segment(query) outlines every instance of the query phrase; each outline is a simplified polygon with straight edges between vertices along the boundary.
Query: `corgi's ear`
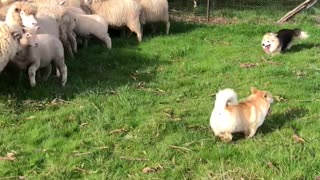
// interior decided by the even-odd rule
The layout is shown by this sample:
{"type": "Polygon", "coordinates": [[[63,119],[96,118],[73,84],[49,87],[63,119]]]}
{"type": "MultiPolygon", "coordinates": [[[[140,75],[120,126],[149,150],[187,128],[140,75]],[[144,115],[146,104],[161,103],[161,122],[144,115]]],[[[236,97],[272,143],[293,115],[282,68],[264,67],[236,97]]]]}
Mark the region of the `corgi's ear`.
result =
{"type": "Polygon", "coordinates": [[[256,94],[258,90],[254,87],[251,87],[251,94],[256,94]]]}

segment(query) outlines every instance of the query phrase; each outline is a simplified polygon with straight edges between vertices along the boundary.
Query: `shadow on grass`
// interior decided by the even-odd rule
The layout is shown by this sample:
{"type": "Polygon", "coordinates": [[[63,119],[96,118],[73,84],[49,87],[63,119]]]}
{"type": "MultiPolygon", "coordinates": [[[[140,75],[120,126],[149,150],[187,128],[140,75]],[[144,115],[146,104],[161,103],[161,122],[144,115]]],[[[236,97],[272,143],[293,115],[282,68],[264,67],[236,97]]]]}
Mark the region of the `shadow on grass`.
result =
{"type": "Polygon", "coordinates": [[[297,108],[291,108],[284,112],[273,114],[272,113],[268,116],[267,116],[263,125],[258,129],[258,133],[267,134],[273,132],[274,130],[282,128],[285,124],[289,123],[303,116],[307,113],[307,111],[306,109],[295,107],[297,108]]]}
{"type": "MultiPolygon", "coordinates": [[[[202,24],[191,23],[172,21],[170,22],[170,27],[168,35],[166,35],[166,24],[162,22],[161,23],[157,23],[147,24],[143,26],[143,35],[142,42],[143,44],[146,39],[151,39],[156,37],[163,36],[168,36],[178,34],[191,32],[192,31],[200,27],[206,26],[202,24]]],[[[119,47],[124,48],[131,47],[135,47],[139,45],[136,34],[132,32],[127,28],[117,29],[111,29],[110,27],[109,32],[110,36],[112,40],[117,39],[117,44],[113,45],[114,48],[119,47]]],[[[93,37],[91,37],[91,39],[96,39],[93,37]]],[[[96,42],[102,43],[97,40],[96,42]]]]}
{"type": "Polygon", "coordinates": [[[320,45],[320,44],[312,43],[305,43],[303,44],[296,44],[292,46],[290,50],[286,50],[285,53],[293,53],[301,51],[307,49],[311,49],[315,47],[319,47],[320,45]]]}
{"type": "Polygon", "coordinates": [[[140,53],[138,48],[115,48],[108,51],[104,46],[91,44],[87,49],[80,49],[75,59],[67,59],[66,63],[68,67],[68,81],[65,87],[61,87],[59,79],[51,75],[47,82],[39,82],[35,88],[30,88],[28,78],[27,72],[25,72],[20,80],[19,77],[10,73],[5,72],[0,75],[0,85],[1,89],[0,94],[4,100],[15,99],[19,102],[27,99],[38,100],[51,100],[57,97],[60,97],[65,100],[69,100],[81,93],[92,93],[94,94],[107,93],[121,86],[131,85],[135,83],[143,82],[148,83],[156,76],[158,65],[170,63],[169,62],[157,59],[159,57],[153,57],[150,55],[140,53]]]}

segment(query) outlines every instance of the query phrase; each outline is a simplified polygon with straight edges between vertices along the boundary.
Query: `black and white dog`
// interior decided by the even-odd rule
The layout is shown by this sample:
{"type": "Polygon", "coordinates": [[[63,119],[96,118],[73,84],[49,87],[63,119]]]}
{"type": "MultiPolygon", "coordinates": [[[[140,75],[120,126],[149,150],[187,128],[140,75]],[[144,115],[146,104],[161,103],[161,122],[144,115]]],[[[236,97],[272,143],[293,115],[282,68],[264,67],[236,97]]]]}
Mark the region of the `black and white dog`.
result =
{"type": "Polygon", "coordinates": [[[262,43],[262,47],[265,52],[265,53],[273,55],[281,52],[292,47],[294,38],[295,39],[304,39],[308,38],[309,35],[305,32],[299,29],[282,29],[275,33],[267,33],[263,36],[262,43]]]}

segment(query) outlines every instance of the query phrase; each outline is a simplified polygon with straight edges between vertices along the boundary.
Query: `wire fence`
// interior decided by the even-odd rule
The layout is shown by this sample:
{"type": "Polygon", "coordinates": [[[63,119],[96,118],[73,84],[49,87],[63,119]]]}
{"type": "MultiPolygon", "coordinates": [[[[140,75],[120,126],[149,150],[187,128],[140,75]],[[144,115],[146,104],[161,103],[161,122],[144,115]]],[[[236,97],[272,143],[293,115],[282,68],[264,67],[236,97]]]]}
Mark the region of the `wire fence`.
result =
{"type": "MultiPolygon", "coordinates": [[[[262,16],[274,18],[279,18],[289,11],[306,0],[210,0],[210,17],[233,17],[238,16],[243,12],[255,14],[257,16],[262,16]]],[[[205,16],[207,12],[207,0],[169,0],[170,13],[173,14],[189,15],[198,16],[205,16]]],[[[320,2],[313,6],[313,8],[320,8],[320,2]]],[[[307,11],[313,11],[312,9],[307,11]]]]}

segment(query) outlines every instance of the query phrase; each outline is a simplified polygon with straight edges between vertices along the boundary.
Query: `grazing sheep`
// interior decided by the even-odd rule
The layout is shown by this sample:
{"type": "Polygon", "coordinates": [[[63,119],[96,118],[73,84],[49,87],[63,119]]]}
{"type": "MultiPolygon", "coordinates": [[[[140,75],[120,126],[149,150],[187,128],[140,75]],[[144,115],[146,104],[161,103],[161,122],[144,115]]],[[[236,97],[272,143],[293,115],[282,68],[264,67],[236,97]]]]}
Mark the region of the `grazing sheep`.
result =
{"type": "Polygon", "coordinates": [[[145,22],[148,23],[162,22],[166,23],[166,34],[170,33],[169,32],[170,26],[169,18],[168,5],[168,1],[166,0],[136,0],[141,6],[143,11],[144,19],[145,17],[145,22]]]}
{"type": "Polygon", "coordinates": [[[142,14],[142,10],[140,5],[134,0],[120,0],[122,1],[116,0],[84,0],[85,5],[89,7],[93,14],[98,14],[103,17],[110,27],[120,27],[127,26],[131,31],[136,33],[137,35],[138,41],[141,42],[142,40],[141,22],[143,17],[142,14]]]}
{"type": "Polygon", "coordinates": [[[65,86],[67,79],[67,66],[65,65],[64,50],[61,41],[57,38],[49,34],[36,34],[35,31],[36,30],[25,28],[26,30],[19,42],[22,49],[17,54],[11,61],[17,65],[21,69],[28,69],[29,78],[30,82],[30,86],[33,87],[36,85],[36,73],[39,68],[45,68],[49,69],[49,70],[45,76],[46,79],[50,75],[51,71],[51,62],[53,62],[59,71],[61,75],[62,80],[60,85],[65,86]]]}
{"type": "MultiPolygon", "coordinates": [[[[104,42],[108,49],[109,48],[110,49],[112,45],[111,44],[111,39],[108,33],[108,26],[104,19],[100,16],[95,14],[89,15],[85,15],[77,14],[79,15],[75,15],[76,19],[76,23],[75,32],[76,34],[82,37],[86,37],[90,35],[92,35],[104,42]]],[[[85,40],[85,44],[87,44],[87,40],[85,40]]]]}
{"type": "Polygon", "coordinates": [[[10,59],[14,58],[14,57],[19,49],[19,45],[18,41],[21,37],[22,33],[18,27],[18,29],[14,29],[14,28],[9,26],[5,23],[0,21],[0,72],[3,70],[9,61],[10,59]]]}
{"type": "Polygon", "coordinates": [[[56,20],[58,22],[59,26],[59,33],[60,33],[59,37],[71,58],[74,58],[74,53],[78,52],[77,51],[77,45],[76,38],[73,32],[76,25],[74,14],[66,9],[65,7],[57,5],[49,5],[51,6],[40,4],[36,4],[38,11],[37,15],[46,15],[50,16],[56,20]]]}

